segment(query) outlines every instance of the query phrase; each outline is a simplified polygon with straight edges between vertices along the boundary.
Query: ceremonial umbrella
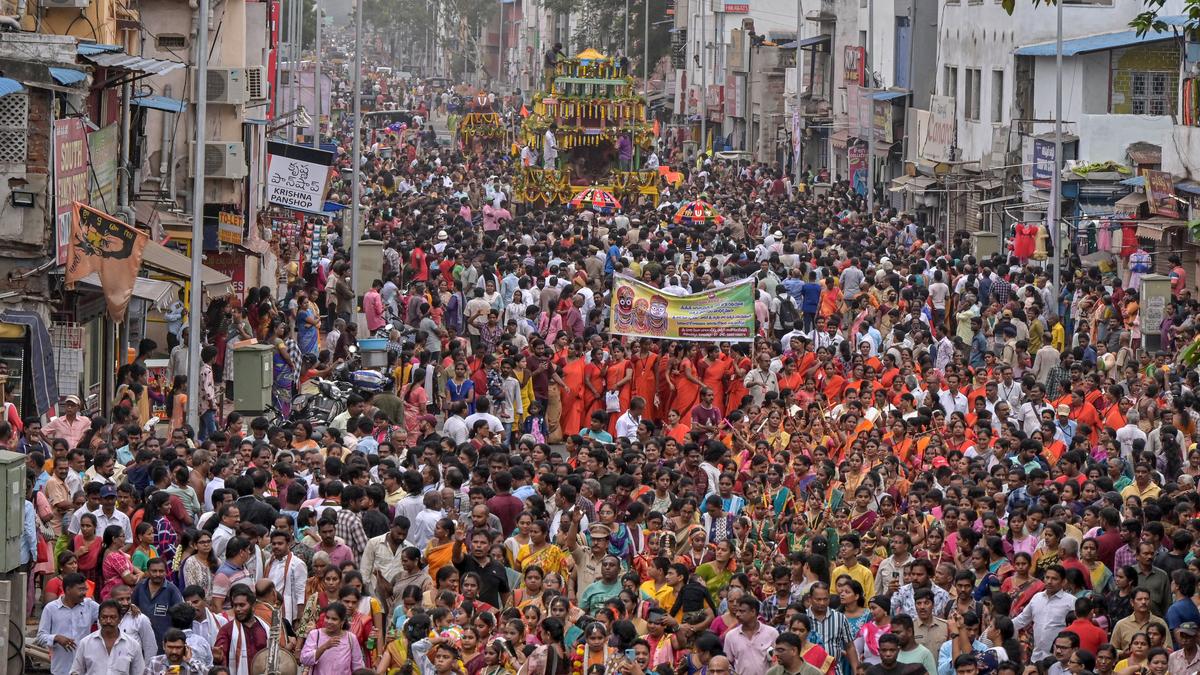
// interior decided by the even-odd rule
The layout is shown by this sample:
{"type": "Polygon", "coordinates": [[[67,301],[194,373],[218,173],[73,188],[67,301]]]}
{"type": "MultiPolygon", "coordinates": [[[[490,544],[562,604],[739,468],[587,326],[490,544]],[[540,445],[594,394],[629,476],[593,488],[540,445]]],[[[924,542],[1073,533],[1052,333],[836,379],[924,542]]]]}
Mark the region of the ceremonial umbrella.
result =
{"type": "Polygon", "coordinates": [[[674,214],[672,222],[676,224],[714,224],[719,225],[723,223],[724,217],[716,212],[710,203],[700,200],[695,200],[683,204],[674,214]]]}
{"type": "Polygon", "coordinates": [[[577,210],[590,209],[600,213],[606,214],[621,208],[620,202],[608,191],[598,188],[588,188],[578,194],[569,202],[569,206],[577,210]]]}

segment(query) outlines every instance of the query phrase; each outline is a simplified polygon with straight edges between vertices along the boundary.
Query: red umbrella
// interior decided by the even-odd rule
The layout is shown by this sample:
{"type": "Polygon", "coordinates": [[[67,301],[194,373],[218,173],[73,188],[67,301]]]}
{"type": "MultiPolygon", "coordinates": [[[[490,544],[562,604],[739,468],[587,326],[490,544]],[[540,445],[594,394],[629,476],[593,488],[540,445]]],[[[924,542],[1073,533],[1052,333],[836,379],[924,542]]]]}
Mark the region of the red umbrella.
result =
{"type": "Polygon", "coordinates": [[[700,200],[695,200],[682,205],[675,213],[671,221],[676,224],[714,224],[719,225],[724,223],[724,217],[715,211],[710,203],[700,200]]]}
{"type": "Polygon", "coordinates": [[[569,206],[580,211],[589,208],[597,212],[606,214],[618,209],[622,208],[620,202],[608,191],[598,188],[588,188],[578,194],[569,202],[569,206]]]}

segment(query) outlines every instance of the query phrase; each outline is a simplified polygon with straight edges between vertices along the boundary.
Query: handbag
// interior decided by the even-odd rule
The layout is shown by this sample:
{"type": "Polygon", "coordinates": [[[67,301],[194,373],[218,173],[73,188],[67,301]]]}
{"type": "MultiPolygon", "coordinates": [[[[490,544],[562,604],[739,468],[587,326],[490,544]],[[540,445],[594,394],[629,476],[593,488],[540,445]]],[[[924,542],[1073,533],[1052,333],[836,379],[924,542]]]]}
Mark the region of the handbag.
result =
{"type": "Polygon", "coordinates": [[[605,411],[611,413],[621,412],[620,399],[620,395],[618,391],[605,391],[605,411]]]}

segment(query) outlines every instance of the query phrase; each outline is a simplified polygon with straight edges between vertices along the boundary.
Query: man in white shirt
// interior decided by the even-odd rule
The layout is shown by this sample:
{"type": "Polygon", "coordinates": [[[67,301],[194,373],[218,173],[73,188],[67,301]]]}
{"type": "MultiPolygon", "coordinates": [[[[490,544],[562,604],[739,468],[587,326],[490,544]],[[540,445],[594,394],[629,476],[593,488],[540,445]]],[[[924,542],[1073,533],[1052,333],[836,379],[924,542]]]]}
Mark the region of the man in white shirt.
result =
{"type": "Polygon", "coordinates": [[[96,620],[98,611],[98,604],[87,596],[87,580],[79,573],[63,575],[63,594],[45,606],[41,615],[35,643],[51,651],[50,671],[52,675],[70,675],[73,653],[77,647],[77,643],[87,636],[96,620]]]}
{"type": "Polygon", "coordinates": [[[1065,619],[1068,613],[1074,611],[1076,597],[1061,590],[1065,571],[1061,565],[1056,564],[1047,567],[1043,581],[1045,589],[1033,597],[1013,620],[1014,628],[1019,631],[1031,625],[1033,626],[1034,642],[1032,661],[1037,662],[1051,655],[1053,642],[1056,636],[1066,625],[1065,619]]]}
{"type": "Polygon", "coordinates": [[[470,428],[466,423],[464,414],[468,408],[464,401],[459,401],[451,404],[449,412],[443,425],[443,434],[454,441],[456,445],[467,442],[470,435],[470,428]]]}
{"type": "Polygon", "coordinates": [[[295,557],[291,552],[292,536],[289,530],[274,530],[270,537],[271,559],[267,565],[267,576],[274,584],[280,595],[286,620],[293,622],[300,616],[305,600],[305,587],[308,577],[306,565],[301,559],[295,557]]]}
{"type": "Polygon", "coordinates": [[[637,440],[637,430],[640,424],[645,405],[645,401],[641,396],[636,396],[631,399],[629,409],[619,417],[616,423],[616,438],[632,441],[637,440]]]}
{"type": "MultiPolygon", "coordinates": [[[[79,641],[76,647],[73,660],[65,671],[74,675],[143,675],[146,661],[142,649],[137,642],[122,631],[119,627],[121,619],[120,611],[116,603],[106,601],[100,607],[98,614],[99,630],[86,636],[79,641]]],[[[151,635],[151,645],[154,649],[153,635],[151,635]]]]}
{"type": "Polygon", "coordinates": [[[1116,438],[1120,445],[1120,456],[1128,461],[1132,459],[1133,445],[1136,440],[1147,441],[1147,434],[1138,427],[1140,416],[1137,411],[1132,409],[1125,413],[1126,421],[1126,425],[1116,431],[1116,438]]]}
{"type": "Polygon", "coordinates": [[[938,392],[938,400],[947,417],[949,417],[955,412],[959,412],[965,415],[968,411],[968,404],[967,397],[959,390],[959,379],[957,374],[951,374],[945,377],[947,388],[938,392]]]}

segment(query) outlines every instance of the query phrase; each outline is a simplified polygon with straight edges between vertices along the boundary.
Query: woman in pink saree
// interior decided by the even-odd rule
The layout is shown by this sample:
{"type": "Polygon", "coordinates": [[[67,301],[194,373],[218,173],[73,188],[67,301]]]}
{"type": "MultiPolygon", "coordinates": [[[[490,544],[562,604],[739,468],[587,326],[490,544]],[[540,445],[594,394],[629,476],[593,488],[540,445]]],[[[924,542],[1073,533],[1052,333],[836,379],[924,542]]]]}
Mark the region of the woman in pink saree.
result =
{"type": "Polygon", "coordinates": [[[420,437],[420,428],[423,417],[427,414],[428,395],[423,386],[425,379],[425,368],[421,367],[413,369],[411,381],[403,386],[401,393],[404,409],[404,415],[408,447],[415,447],[420,437]]]}

